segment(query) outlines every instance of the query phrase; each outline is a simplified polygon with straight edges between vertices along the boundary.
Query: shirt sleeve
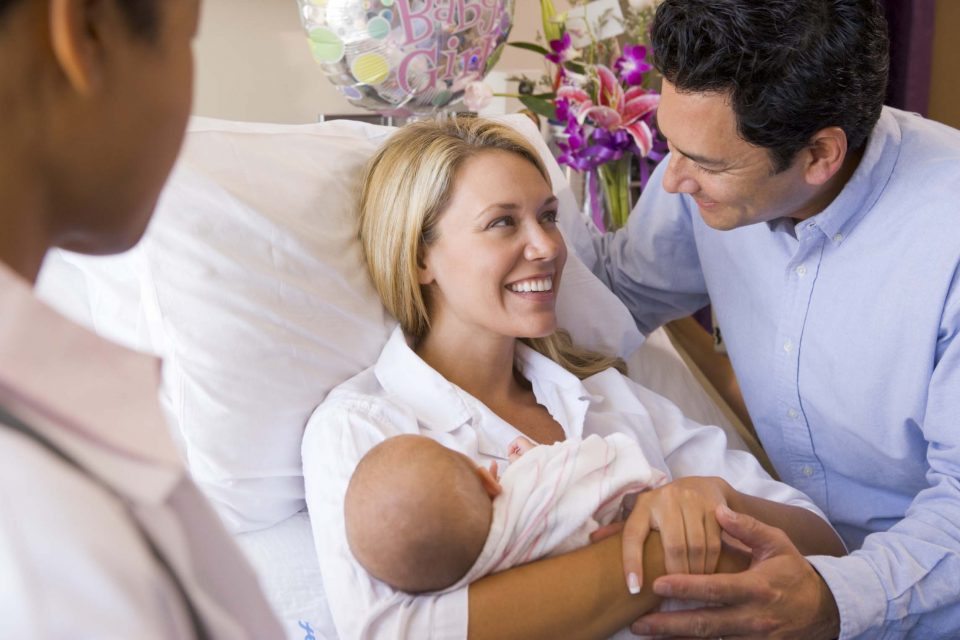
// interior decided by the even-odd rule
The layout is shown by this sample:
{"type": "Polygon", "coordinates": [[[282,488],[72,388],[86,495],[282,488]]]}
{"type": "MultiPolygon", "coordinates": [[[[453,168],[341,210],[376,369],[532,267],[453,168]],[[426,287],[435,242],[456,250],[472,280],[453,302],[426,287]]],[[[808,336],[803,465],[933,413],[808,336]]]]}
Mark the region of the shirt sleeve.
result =
{"type": "Polygon", "coordinates": [[[467,635],[467,587],[447,593],[412,595],[397,591],[370,576],[355,559],[348,546],[343,513],[346,490],[353,471],[362,456],[374,446],[387,438],[404,433],[418,433],[416,420],[408,412],[363,398],[333,395],[314,412],[307,425],[302,450],[307,503],[326,594],[340,640],[401,638],[462,639],[467,635]]]}
{"type": "Polygon", "coordinates": [[[860,637],[881,638],[960,638],[960,392],[960,276],[957,272],[942,316],[935,364],[929,386],[922,430],[927,441],[927,487],[918,493],[907,510],[904,518],[888,530],[867,536],[862,547],[846,558],[810,557],[811,561],[834,593],[841,616],[841,639],[860,637]]]}
{"type": "Polygon", "coordinates": [[[647,334],[668,321],[691,314],[709,303],[696,245],[692,216],[700,214],[689,209],[687,197],[668,193],[662,188],[662,176],[669,162],[669,156],[657,167],[643,191],[624,228],[612,233],[601,234],[591,222],[583,220],[581,226],[568,232],[580,258],[626,305],[643,333],[647,334]]]}

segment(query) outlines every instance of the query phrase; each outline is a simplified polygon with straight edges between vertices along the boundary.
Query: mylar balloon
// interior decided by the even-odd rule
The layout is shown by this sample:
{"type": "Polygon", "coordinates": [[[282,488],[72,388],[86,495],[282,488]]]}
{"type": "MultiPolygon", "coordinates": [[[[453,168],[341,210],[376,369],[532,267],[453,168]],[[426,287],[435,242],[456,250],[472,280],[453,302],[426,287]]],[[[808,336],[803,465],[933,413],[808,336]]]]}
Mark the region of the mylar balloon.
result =
{"type": "Polygon", "coordinates": [[[298,0],[302,22],[307,32],[311,51],[327,78],[355,105],[390,115],[429,114],[461,98],[467,83],[482,78],[497,60],[512,25],[514,0],[298,0]]]}

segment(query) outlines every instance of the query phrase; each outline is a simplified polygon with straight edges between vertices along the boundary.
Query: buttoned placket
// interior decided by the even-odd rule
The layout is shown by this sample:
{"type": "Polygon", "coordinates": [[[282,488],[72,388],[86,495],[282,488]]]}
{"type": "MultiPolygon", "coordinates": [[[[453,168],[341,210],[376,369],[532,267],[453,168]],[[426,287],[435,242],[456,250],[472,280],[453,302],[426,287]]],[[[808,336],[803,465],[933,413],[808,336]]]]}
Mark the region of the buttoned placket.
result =
{"type": "Polygon", "coordinates": [[[784,292],[782,312],[774,346],[776,398],[779,409],[779,422],[786,454],[786,467],[777,470],[785,481],[808,494],[819,504],[826,504],[826,490],[824,469],[815,454],[811,432],[803,410],[799,376],[799,366],[807,313],[821,263],[826,238],[815,222],[806,221],[796,225],[797,248],[791,260],[787,263],[784,275],[784,292]]]}

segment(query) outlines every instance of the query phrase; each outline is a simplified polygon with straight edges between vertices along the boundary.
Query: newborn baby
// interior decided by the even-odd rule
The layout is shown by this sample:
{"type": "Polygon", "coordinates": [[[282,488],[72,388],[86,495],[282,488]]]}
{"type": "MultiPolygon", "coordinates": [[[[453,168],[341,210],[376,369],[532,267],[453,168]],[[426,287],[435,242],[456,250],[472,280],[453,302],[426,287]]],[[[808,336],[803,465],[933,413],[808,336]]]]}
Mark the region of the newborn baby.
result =
{"type": "Polygon", "coordinates": [[[587,544],[591,532],[620,515],[624,497],[665,483],[664,473],[650,467],[638,444],[625,435],[596,436],[537,447],[521,436],[510,445],[511,463],[498,482],[496,462],[484,469],[468,457],[419,434],[392,437],[374,447],[361,459],[348,486],[345,503],[346,532],[350,548],[359,563],[373,576],[397,590],[413,593],[459,588],[487,574],[550,555],[562,553],[587,544]]]}

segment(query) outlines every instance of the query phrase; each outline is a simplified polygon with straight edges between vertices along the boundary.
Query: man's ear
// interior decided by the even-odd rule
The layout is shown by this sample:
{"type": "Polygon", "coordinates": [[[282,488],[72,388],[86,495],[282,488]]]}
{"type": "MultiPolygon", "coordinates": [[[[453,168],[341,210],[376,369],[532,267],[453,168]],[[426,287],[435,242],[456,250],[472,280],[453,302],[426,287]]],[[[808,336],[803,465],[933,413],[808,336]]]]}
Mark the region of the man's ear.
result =
{"type": "Polygon", "coordinates": [[[103,77],[103,31],[107,26],[105,22],[108,12],[104,0],[49,0],[49,29],[52,49],[55,57],[67,80],[74,89],[84,95],[88,95],[99,87],[103,77]]]}
{"type": "Polygon", "coordinates": [[[842,167],[847,154],[847,136],[841,127],[827,127],[815,133],[808,146],[802,152],[804,156],[806,182],[811,185],[822,185],[832,178],[842,167]]]}

